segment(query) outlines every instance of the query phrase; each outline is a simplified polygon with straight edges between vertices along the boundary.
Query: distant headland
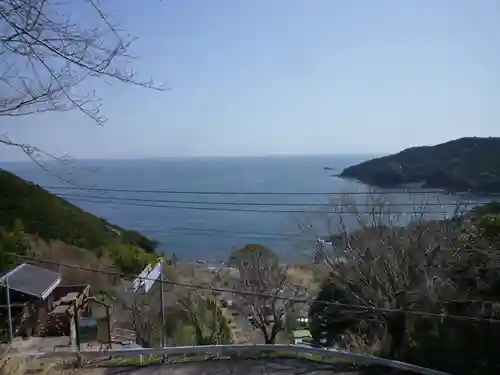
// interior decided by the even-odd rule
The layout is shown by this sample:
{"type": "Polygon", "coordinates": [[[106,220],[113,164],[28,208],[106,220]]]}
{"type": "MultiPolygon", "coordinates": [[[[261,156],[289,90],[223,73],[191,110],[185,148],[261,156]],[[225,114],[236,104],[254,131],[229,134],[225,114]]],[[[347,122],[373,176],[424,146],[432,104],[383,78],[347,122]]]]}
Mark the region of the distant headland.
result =
{"type": "Polygon", "coordinates": [[[417,184],[424,188],[432,188],[441,189],[452,192],[495,193],[500,192],[500,138],[496,137],[483,138],[473,137],[466,137],[433,146],[422,146],[409,148],[395,154],[374,159],[346,168],[340,173],[339,177],[354,179],[369,185],[388,188],[411,184],[417,184]]]}

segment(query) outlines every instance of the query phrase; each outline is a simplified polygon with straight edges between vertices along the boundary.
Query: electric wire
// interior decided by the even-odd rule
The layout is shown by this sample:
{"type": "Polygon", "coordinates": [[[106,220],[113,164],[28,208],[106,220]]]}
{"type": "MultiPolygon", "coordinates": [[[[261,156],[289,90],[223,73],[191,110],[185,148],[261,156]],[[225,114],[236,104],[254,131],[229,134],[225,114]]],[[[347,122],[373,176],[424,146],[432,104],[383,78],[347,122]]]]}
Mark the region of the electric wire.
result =
{"type": "MultiPolygon", "coordinates": [[[[145,277],[140,279],[150,281],[161,282],[164,284],[184,287],[192,289],[223,293],[230,293],[238,295],[253,296],[263,298],[269,298],[297,303],[306,303],[304,304],[319,303],[353,310],[372,311],[386,313],[395,313],[430,317],[442,319],[458,320],[476,322],[481,322],[500,323],[499,319],[489,319],[442,313],[440,314],[415,310],[387,308],[372,306],[349,304],[325,300],[319,300],[308,298],[289,297],[228,288],[223,288],[197,284],[186,283],[169,280],[160,280],[145,277]]],[[[28,261],[55,265],[63,267],[82,270],[90,272],[102,273],[117,277],[134,279],[138,276],[113,271],[109,271],[75,265],[66,264],[61,262],[51,261],[9,252],[3,254],[14,256],[28,261]]]]}
{"type": "Polygon", "coordinates": [[[370,211],[367,210],[363,211],[353,209],[349,210],[344,209],[327,211],[315,210],[282,210],[268,209],[268,210],[244,208],[237,208],[205,207],[169,205],[158,204],[143,202],[133,202],[125,201],[120,198],[114,197],[101,197],[97,198],[71,198],[70,200],[75,202],[98,203],[135,207],[145,207],[169,209],[194,210],[203,211],[236,212],[271,213],[317,214],[325,213],[334,214],[371,214],[379,212],[384,215],[415,214],[420,214],[449,215],[451,212],[441,211],[435,211],[423,212],[424,208],[421,210],[413,210],[415,211],[404,210],[384,212],[381,210],[374,209],[370,211]]]}
{"type": "MultiPolygon", "coordinates": [[[[219,205],[254,206],[261,206],[272,207],[272,206],[281,207],[336,207],[343,204],[341,203],[295,203],[297,202],[289,203],[241,202],[241,201],[232,202],[228,201],[202,201],[158,199],[126,197],[97,196],[77,194],[57,193],[56,195],[63,198],[103,199],[137,202],[169,203],[184,204],[219,205]]],[[[453,206],[451,207],[457,206],[457,203],[451,202],[406,202],[383,202],[361,203],[354,203],[358,207],[396,207],[400,206],[404,207],[411,206],[437,206],[442,207],[453,206]]],[[[477,202],[466,202],[469,204],[473,204],[477,202]]]]}
{"type": "MultiPolygon", "coordinates": [[[[451,196],[451,194],[439,189],[422,189],[414,190],[395,189],[376,191],[331,192],[293,192],[295,191],[282,192],[273,191],[265,192],[224,191],[187,190],[153,189],[135,189],[113,188],[91,187],[61,186],[44,185],[43,188],[51,190],[75,190],[94,191],[105,192],[142,193],[165,194],[220,195],[293,195],[321,195],[325,196],[366,195],[374,194],[387,195],[410,194],[422,195],[431,194],[446,194],[451,196]]],[[[470,194],[466,193],[461,193],[457,192],[452,194],[459,196],[464,195],[466,196],[470,194]]]]}

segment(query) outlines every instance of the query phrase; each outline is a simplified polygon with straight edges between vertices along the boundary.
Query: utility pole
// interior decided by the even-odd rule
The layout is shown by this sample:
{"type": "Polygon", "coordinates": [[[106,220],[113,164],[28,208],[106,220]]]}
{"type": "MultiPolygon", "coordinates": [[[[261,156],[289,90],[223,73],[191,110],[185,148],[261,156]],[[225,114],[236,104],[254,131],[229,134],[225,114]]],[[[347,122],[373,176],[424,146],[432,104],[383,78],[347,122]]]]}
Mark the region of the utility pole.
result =
{"type": "Polygon", "coordinates": [[[160,270],[160,295],[161,317],[161,325],[162,323],[161,332],[161,343],[162,347],[166,347],[165,323],[165,316],[164,295],[164,267],[163,258],[159,258],[161,272],[160,270]]]}
{"type": "Polygon", "coordinates": [[[13,336],[12,317],[11,309],[10,292],[9,285],[8,278],[9,280],[8,274],[5,279],[6,295],[8,314],[8,319],[9,339],[9,343],[10,345],[13,341],[13,336]]]}

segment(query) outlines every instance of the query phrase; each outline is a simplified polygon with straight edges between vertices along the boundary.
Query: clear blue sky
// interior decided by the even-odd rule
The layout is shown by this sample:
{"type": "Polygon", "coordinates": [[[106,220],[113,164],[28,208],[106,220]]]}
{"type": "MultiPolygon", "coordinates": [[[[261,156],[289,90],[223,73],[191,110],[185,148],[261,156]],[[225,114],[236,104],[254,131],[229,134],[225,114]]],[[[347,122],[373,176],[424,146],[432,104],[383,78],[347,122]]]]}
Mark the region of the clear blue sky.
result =
{"type": "MultiPolygon", "coordinates": [[[[78,158],[122,158],[176,156],[214,156],[283,154],[386,153],[415,145],[432,144],[464,136],[500,136],[500,3],[496,0],[409,0],[405,1],[335,0],[111,0],[102,2],[123,28],[139,38],[132,50],[142,57],[135,65],[142,74],[168,84],[171,91],[160,93],[115,83],[95,86],[103,101],[103,112],[110,119],[105,127],[96,126],[79,113],[47,114],[19,119],[1,118],[1,128],[13,139],[32,143],[54,153],[69,153],[78,158]]],[[[4,160],[22,157],[18,152],[0,146],[0,157],[4,160]]]]}

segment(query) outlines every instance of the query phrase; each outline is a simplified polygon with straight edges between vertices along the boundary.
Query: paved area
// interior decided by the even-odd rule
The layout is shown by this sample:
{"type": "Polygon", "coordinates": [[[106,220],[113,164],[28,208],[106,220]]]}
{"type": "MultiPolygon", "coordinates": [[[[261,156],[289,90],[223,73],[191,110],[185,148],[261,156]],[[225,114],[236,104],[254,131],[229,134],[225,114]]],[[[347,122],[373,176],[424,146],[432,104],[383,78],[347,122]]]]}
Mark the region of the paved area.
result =
{"type": "Polygon", "coordinates": [[[66,351],[74,348],[70,345],[70,338],[67,336],[61,336],[59,337],[30,337],[25,339],[21,338],[15,338],[12,344],[12,349],[21,352],[45,352],[62,351],[66,351]]]}
{"type": "MultiPolygon", "coordinates": [[[[69,345],[69,337],[65,336],[59,337],[32,337],[25,339],[17,338],[13,341],[11,349],[16,352],[25,353],[48,352],[66,351],[71,350],[76,350],[75,345],[69,345]]],[[[97,351],[107,349],[108,345],[93,341],[95,342],[81,342],[81,350],[90,351],[97,351]]],[[[112,349],[124,349],[134,347],[130,344],[115,342],[112,345],[112,349]]]]}
{"type": "Polygon", "coordinates": [[[271,359],[245,360],[220,360],[182,363],[166,365],[155,365],[122,367],[98,368],[77,370],[77,375],[387,375],[417,375],[413,373],[393,371],[389,369],[368,369],[360,371],[351,371],[343,366],[338,365],[320,364],[311,361],[290,359],[283,359],[269,360],[271,359]]]}

